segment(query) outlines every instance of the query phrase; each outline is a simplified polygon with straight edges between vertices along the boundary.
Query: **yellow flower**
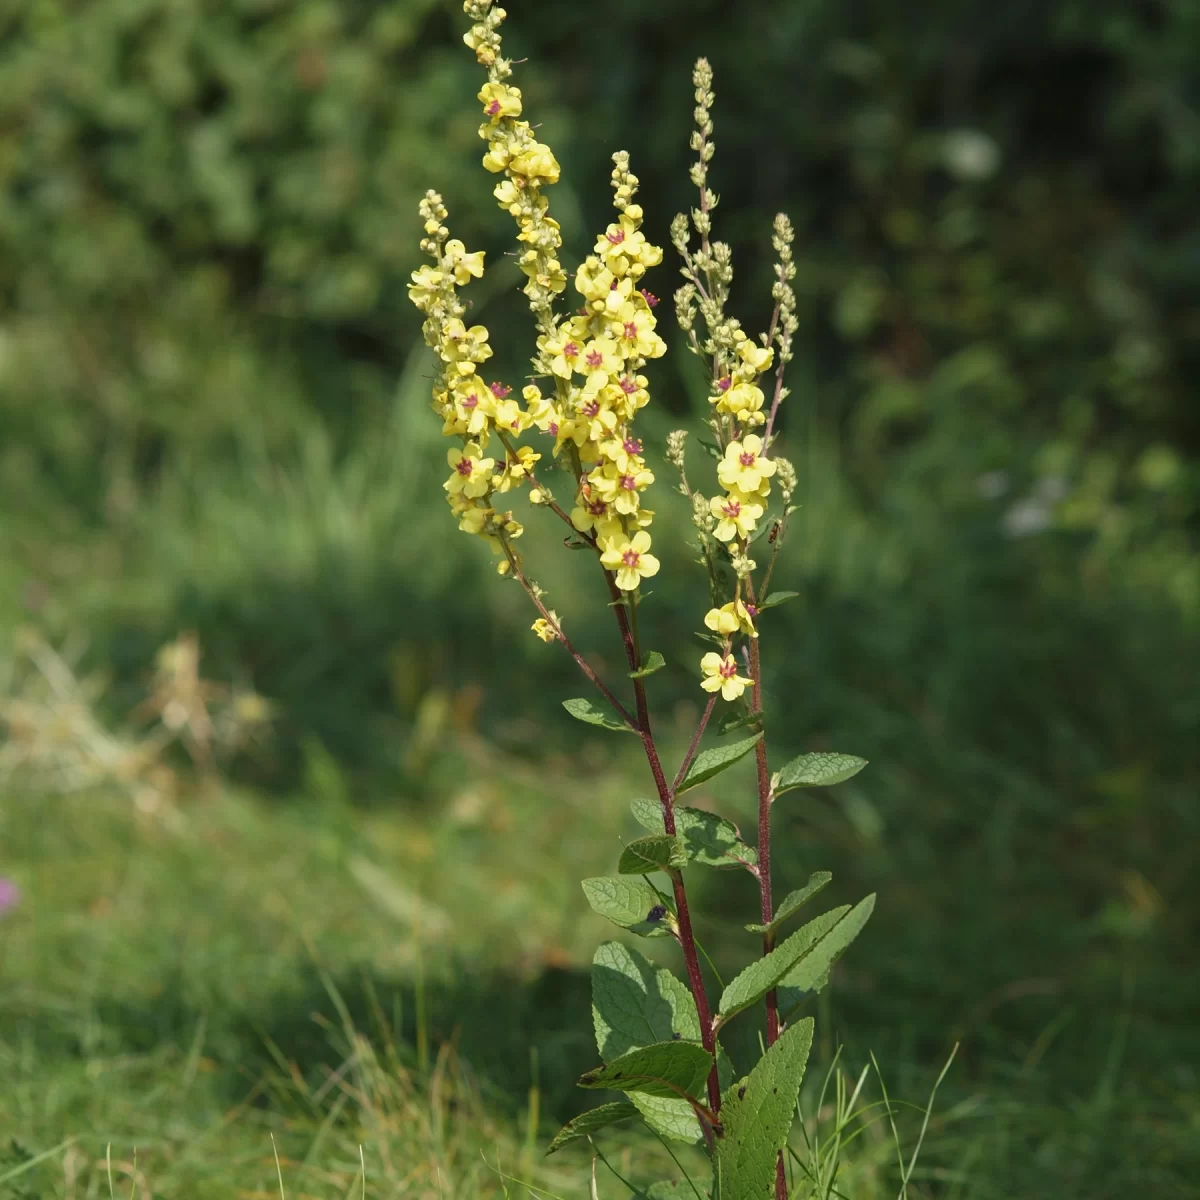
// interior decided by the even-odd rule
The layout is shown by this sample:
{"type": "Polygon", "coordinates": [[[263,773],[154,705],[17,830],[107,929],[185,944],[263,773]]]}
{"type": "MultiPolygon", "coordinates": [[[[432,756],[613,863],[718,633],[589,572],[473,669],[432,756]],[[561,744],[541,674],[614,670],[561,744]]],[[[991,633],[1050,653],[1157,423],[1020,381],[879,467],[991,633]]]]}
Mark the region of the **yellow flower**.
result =
{"type": "Polygon", "coordinates": [[[750,424],[761,424],[765,419],[761,412],[765,399],[763,391],[751,383],[740,382],[728,387],[721,396],[716,406],[719,411],[727,412],[750,424]]]}
{"type": "Polygon", "coordinates": [[[704,655],[701,661],[701,667],[706,677],[702,680],[701,685],[704,690],[711,692],[719,691],[725,701],[732,701],[741,696],[747,686],[753,684],[751,679],[737,675],[737,663],[731,654],[722,656],[716,652],[709,652],[704,655]]]}
{"type": "Polygon", "coordinates": [[[660,567],[659,559],[648,553],[651,543],[650,535],[640,529],[631,540],[622,534],[605,541],[602,546],[601,562],[608,570],[615,571],[617,587],[624,591],[633,591],[639,587],[641,579],[655,575],[660,567]]]}
{"type": "Polygon", "coordinates": [[[452,394],[452,405],[447,413],[443,433],[476,436],[486,431],[492,407],[493,395],[477,376],[471,375],[457,381],[452,394]]]}
{"type": "Polygon", "coordinates": [[[548,184],[554,184],[559,180],[560,167],[550,147],[542,143],[534,142],[514,157],[507,165],[513,174],[548,184]]]}
{"type": "Polygon", "coordinates": [[[747,338],[738,345],[737,352],[743,363],[756,375],[767,369],[773,361],[773,348],[756,345],[753,341],[747,338]]]}
{"type": "Polygon", "coordinates": [[[644,467],[629,471],[621,471],[615,463],[609,462],[589,473],[588,479],[596,494],[619,513],[628,515],[636,512],[640,506],[640,493],[654,482],[654,474],[644,467]]]}
{"type": "Polygon", "coordinates": [[[609,378],[615,378],[620,372],[623,360],[617,355],[615,343],[609,337],[599,337],[589,341],[583,346],[581,358],[575,365],[575,369],[588,374],[589,381],[599,375],[604,376],[602,383],[607,383],[609,378]]]}
{"type": "Polygon", "coordinates": [[[726,448],[724,458],[718,465],[718,477],[722,485],[731,490],[735,489],[747,494],[765,495],[769,490],[769,484],[763,486],[776,471],[777,465],[774,461],[761,457],[763,447],[762,438],[752,434],[739,441],[734,441],[726,448]]]}
{"type": "Polygon", "coordinates": [[[442,272],[429,265],[425,265],[412,272],[408,294],[410,301],[422,311],[427,311],[432,300],[440,290],[445,277],[442,272]]]}
{"type": "Polygon", "coordinates": [[[739,599],[730,602],[719,608],[712,608],[705,614],[704,623],[707,628],[724,636],[732,634],[739,631],[752,637],[758,637],[749,610],[739,599]]]}
{"type": "Polygon", "coordinates": [[[447,452],[447,460],[452,469],[451,477],[443,485],[445,490],[452,495],[460,493],[467,497],[473,498],[485,495],[491,483],[491,472],[494,465],[494,459],[480,457],[481,451],[477,443],[471,442],[461,449],[453,448],[447,452]]]}
{"type": "Polygon", "coordinates": [[[554,610],[549,610],[550,620],[540,617],[531,625],[532,631],[542,640],[548,643],[556,640],[559,636],[558,629],[562,625],[554,610]]]}
{"type": "Polygon", "coordinates": [[[745,538],[755,527],[764,510],[754,497],[734,490],[724,497],[714,497],[710,502],[710,512],[718,519],[714,534],[717,539],[723,542],[728,542],[738,538],[745,538]]]}
{"type": "Polygon", "coordinates": [[[653,331],[656,321],[643,300],[639,296],[640,305],[627,300],[610,317],[612,334],[616,341],[618,352],[625,358],[659,358],[666,352],[666,343],[653,331]]]}
{"type": "Polygon", "coordinates": [[[481,278],[484,272],[483,262],[486,252],[468,253],[463,242],[458,239],[451,239],[446,243],[443,261],[443,266],[452,272],[457,286],[465,286],[472,277],[481,278]]]}
{"type": "Polygon", "coordinates": [[[461,373],[470,374],[474,372],[474,366],[470,365],[468,370],[462,371],[463,365],[481,363],[492,356],[492,350],[488,343],[488,330],[483,325],[477,325],[467,329],[459,318],[454,318],[447,322],[444,328],[440,354],[444,361],[458,364],[461,373]]]}
{"type": "Polygon", "coordinates": [[[498,473],[495,478],[495,487],[498,492],[505,492],[524,481],[531,473],[536,462],[540,460],[541,455],[528,446],[516,447],[515,454],[507,456],[503,471],[498,473]]]}
{"type": "Polygon", "coordinates": [[[477,97],[483,105],[484,114],[490,118],[492,124],[497,124],[502,118],[519,116],[522,110],[520,89],[496,82],[488,82],[482,87],[477,97]]]}

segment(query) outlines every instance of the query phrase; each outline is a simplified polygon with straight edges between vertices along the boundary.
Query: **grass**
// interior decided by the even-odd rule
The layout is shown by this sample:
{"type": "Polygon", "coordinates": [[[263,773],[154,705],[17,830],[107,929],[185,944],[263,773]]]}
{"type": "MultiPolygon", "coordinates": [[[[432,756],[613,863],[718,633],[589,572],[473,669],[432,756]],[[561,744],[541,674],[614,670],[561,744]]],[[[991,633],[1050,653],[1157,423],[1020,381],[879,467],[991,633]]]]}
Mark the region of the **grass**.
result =
{"type": "MultiPolygon", "coordinates": [[[[140,1196],[263,1197],[278,1193],[273,1138],[287,1196],[359,1196],[377,1196],[501,1196],[508,1173],[567,1197],[587,1193],[588,1154],[571,1149],[545,1162],[539,1154],[553,1128],[581,1106],[571,1078],[592,1063],[585,968],[593,945],[609,931],[587,912],[574,880],[600,870],[629,824],[625,763],[582,778],[531,769],[468,737],[436,759],[427,778],[438,804],[351,809],[327,775],[325,789],[285,804],[217,785],[186,794],[170,822],[103,790],[64,798],[12,792],[0,825],[5,870],[21,883],[26,899],[0,926],[0,1127],[6,1133],[0,1188],[21,1197],[106,1195],[109,1147],[118,1188],[140,1196]]],[[[1191,1067],[1170,1052],[1187,1031],[1163,1027],[1154,999],[1127,982],[1122,1005],[1097,990],[1090,1019],[1070,997],[1032,987],[981,997],[978,981],[958,980],[950,994],[974,997],[975,1012],[958,1015],[964,1050],[943,1084],[906,1194],[911,1197],[1105,1197],[1152,1185],[1155,1197],[1187,1196],[1198,1165],[1200,1115],[1191,1067]],[[1046,1015],[1042,1018],[1014,1026],[1003,1011],[1026,1002],[1046,1015]]],[[[859,1094],[834,1072],[823,1098],[817,1091],[842,1037],[842,1063],[866,1064],[868,1047],[878,1046],[905,1159],[915,1143],[944,1048],[921,1041],[941,1013],[931,979],[928,1014],[893,980],[877,995],[889,968],[888,942],[908,909],[901,880],[882,888],[901,912],[869,933],[818,1015],[824,1064],[810,1070],[796,1155],[827,1183],[831,1148],[841,1145],[840,1192],[866,1200],[898,1194],[900,1173],[877,1079],[866,1079],[859,1094]]],[[[643,1182],[674,1173],[662,1147],[640,1135],[603,1139],[615,1170],[643,1182]]],[[[703,932],[720,967],[734,954],[730,932],[715,920],[703,932]]],[[[600,1195],[624,1195],[601,1169],[600,1195]]]]}

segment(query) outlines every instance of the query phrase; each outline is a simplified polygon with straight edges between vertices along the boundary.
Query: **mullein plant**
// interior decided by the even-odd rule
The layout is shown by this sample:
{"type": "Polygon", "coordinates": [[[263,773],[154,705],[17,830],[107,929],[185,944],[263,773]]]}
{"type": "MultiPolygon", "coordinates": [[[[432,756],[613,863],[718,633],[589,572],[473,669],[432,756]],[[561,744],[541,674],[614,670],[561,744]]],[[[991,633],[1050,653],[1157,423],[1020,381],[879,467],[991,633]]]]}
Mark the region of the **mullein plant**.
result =
{"type": "Polygon", "coordinates": [[[468,324],[460,289],[484,273],[483,257],[450,236],[443,199],[431,190],[421,202],[422,249],[433,261],[413,273],[409,296],[424,315],[423,334],[438,359],[432,404],[450,440],[445,496],[459,528],[488,542],[500,572],[523,588],[537,613],[533,633],[568,652],[596,690],[596,699],[567,699],[564,706],[576,719],[639,737],[653,778],[657,799],[633,801],[633,816],[648,832],[625,845],[615,875],[582,881],[592,909],[633,935],[677,942],[687,983],[622,941],[601,944],[593,963],[593,1018],[601,1065],[581,1077],[581,1087],[622,1092],[627,1098],[589,1110],[554,1137],[550,1150],[624,1120],[641,1119],[662,1137],[702,1144],[711,1163],[713,1200],[787,1200],[786,1151],[814,1026],[799,1009],[828,983],[830,968],[869,919],[875,897],[827,912],[785,936],[785,925],[830,882],[823,871],[775,905],[770,873],[770,819],[773,802],[790,790],[839,783],[863,769],[864,759],[837,753],[805,753],[772,773],[764,730],[760,625],[767,611],[795,594],[769,590],[787,531],[797,479],[794,466],[774,452],[775,426],[796,327],[792,227],[783,214],[774,219],[774,310],[766,333],[754,340],[727,310],[732,274],[730,248],[710,236],[717,198],[707,184],[713,152],[712,73],[705,59],[696,63],[692,180],[699,191],[697,207],[669,227],[685,282],[674,295],[678,325],[711,381],[705,449],[715,464],[712,483],[699,486],[685,468],[685,431],[670,434],[665,452],[692,511],[709,598],[700,636],[713,646],[697,662],[706,704],[686,752],[674,773],[665,767],[652,728],[645,681],[665,660],[642,647],[638,618],[643,582],[659,572],[647,499],[654,481],[638,430],[638,412],[651,401],[647,365],[667,352],[644,275],[662,262],[663,251],[647,240],[628,153],[616,152],[611,179],[615,216],[571,279],[559,256],[563,240],[547,196],[561,174],[557,159],[527,119],[499,33],[506,13],[489,0],[465,0],[471,26],[464,40],[488,75],[480,91],[484,167],[497,177],[494,198],[516,223],[524,290],[538,330],[531,379],[518,393],[486,371],[492,350],[486,327],[468,324]],[[523,488],[531,504],[568,527],[568,543],[595,556],[624,648],[632,700],[620,698],[579,653],[517,548],[524,528],[510,505],[523,488]],[[759,939],[762,954],[710,999],[690,915],[685,873],[692,867],[748,871],[758,883],[761,910],[746,930],[759,939]],[[751,754],[756,765],[757,837],[747,841],[729,819],[679,803],[683,794],[751,754]],[[765,1052],[747,1076],[738,1079],[720,1041],[730,1020],[765,1004],[765,1052]],[[700,749],[718,705],[721,734],[741,731],[735,740],[700,749]],[[547,457],[558,462],[553,484],[546,476],[547,457]],[[521,443],[534,430],[541,450],[521,443]]]}

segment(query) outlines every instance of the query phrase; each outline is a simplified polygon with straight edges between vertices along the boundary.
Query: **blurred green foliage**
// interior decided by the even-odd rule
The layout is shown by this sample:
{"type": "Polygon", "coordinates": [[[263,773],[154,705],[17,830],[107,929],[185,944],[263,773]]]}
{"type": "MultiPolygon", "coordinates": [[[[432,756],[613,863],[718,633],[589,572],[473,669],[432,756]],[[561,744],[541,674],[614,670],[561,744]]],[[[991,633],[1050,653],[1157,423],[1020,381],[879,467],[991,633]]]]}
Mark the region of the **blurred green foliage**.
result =
{"type": "MultiPolygon", "coordinates": [[[[21,0],[0,17],[0,549],[15,568],[4,617],[31,611],[60,632],[86,624],[97,652],[134,690],[154,648],[182,626],[197,628],[217,670],[244,672],[280,703],[293,747],[312,731],[343,756],[399,743],[434,686],[494,685],[507,669],[542,659],[527,637],[518,597],[478,590],[488,567],[451,542],[413,317],[402,292],[416,258],[415,199],[428,184],[446,194],[456,230],[496,266],[474,298],[510,378],[523,372],[528,332],[475,134],[477,74],[454,0],[21,0]]],[[[930,641],[953,631],[939,698],[952,719],[961,686],[1006,656],[1013,604],[1060,629],[1088,604],[1109,637],[1122,638],[1130,607],[1159,611],[1172,638],[1200,613],[1200,12],[1186,0],[928,5],[919,24],[894,5],[762,0],[734,17],[715,0],[593,7],[561,1],[514,13],[508,29],[530,110],[561,154],[555,209],[580,250],[604,218],[608,154],[618,145],[642,175],[649,227],[663,242],[669,215],[691,202],[683,171],[693,57],[707,53],[718,74],[717,157],[724,234],[742,267],[735,299],[750,322],[765,319],[768,216],[783,208],[800,230],[801,337],[784,447],[803,466],[808,522],[797,550],[828,610],[780,622],[800,644],[814,618],[836,626],[842,598],[889,632],[853,632],[844,662],[882,678],[941,674],[930,641]]],[[[658,378],[659,438],[697,399],[687,367],[658,378]]],[[[657,599],[674,619],[690,594],[685,562],[660,576],[657,599]]],[[[508,670],[517,701],[536,704],[567,677],[538,689],[508,670]]],[[[550,566],[545,582],[574,587],[576,563],[550,566]]],[[[780,690],[800,685],[804,656],[778,671],[780,690]]]]}

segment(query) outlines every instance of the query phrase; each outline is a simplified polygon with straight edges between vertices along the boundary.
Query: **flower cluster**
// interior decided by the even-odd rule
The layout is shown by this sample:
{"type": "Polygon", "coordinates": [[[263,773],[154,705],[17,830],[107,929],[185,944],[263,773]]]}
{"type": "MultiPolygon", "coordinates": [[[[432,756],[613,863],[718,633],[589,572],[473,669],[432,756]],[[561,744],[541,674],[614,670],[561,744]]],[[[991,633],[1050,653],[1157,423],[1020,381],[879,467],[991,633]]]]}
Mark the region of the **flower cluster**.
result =
{"type": "Polygon", "coordinates": [[[502,575],[518,560],[511,544],[524,530],[511,511],[496,508],[494,498],[529,480],[540,455],[527,447],[515,447],[511,441],[531,426],[531,415],[509,396],[511,389],[499,382],[486,383],[479,369],[492,355],[487,328],[481,325],[466,326],[463,320],[466,310],[456,289],[483,274],[483,252],[468,253],[460,240],[450,238],[444,222],[448,214],[440,196],[431,190],[419,205],[425,232],[421,247],[435,262],[413,271],[408,297],[426,315],[422,330],[426,341],[437,353],[441,369],[433,389],[433,408],[442,419],[444,433],[460,441],[446,453],[450,474],[443,486],[460,529],[484,538],[503,559],[497,566],[502,575]],[[493,435],[500,441],[499,451],[489,453],[493,435]]]}

